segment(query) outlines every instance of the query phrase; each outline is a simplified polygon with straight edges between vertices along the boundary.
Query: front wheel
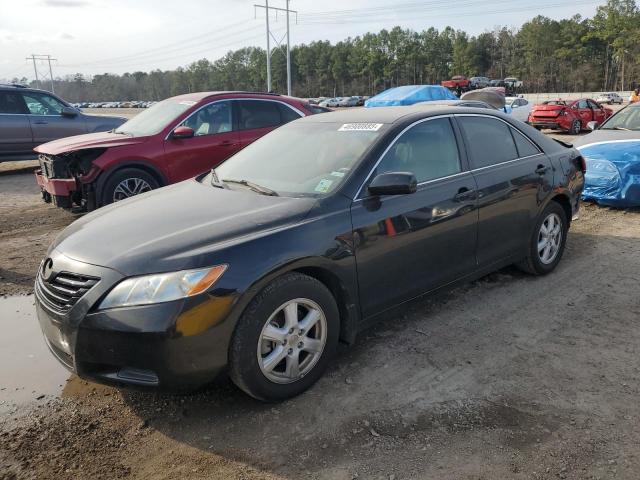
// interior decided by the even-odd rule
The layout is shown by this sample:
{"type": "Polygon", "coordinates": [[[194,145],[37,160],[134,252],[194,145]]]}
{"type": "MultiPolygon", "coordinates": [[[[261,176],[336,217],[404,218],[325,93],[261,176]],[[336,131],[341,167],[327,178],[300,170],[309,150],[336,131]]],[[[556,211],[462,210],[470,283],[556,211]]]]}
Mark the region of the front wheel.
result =
{"type": "Polygon", "coordinates": [[[160,185],[154,176],[147,172],[138,168],[126,168],[117,171],[107,179],[102,194],[102,204],[107,205],[158,188],[160,185]]]}
{"type": "Polygon", "coordinates": [[[264,401],[280,401],[297,395],[308,389],[321,377],[337,347],[339,332],[339,313],[334,297],[324,285],[314,278],[298,273],[289,273],[272,281],[253,299],[239,321],[231,342],[229,355],[230,377],[239,388],[255,398],[264,401]]]}
{"type": "Polygon", "coordinates": [[[528,248],[528,256],[517,266],[526,272],[535,275],[543,275],[549,273],[554,270],[560,261],[564,251],[568,230],[568,221],[564,208],[558,203],[552,200],[543,211],[538,218],[528,248]]]}

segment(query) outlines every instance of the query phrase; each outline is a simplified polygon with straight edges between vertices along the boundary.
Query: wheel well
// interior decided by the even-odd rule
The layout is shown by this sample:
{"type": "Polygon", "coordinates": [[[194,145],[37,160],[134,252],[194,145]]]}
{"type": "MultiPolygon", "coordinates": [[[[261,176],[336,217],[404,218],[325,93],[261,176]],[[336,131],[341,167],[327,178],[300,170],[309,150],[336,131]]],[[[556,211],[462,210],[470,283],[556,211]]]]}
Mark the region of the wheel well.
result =
{"type": "Polygon", "coordinates": [[[329,271],[318,267],[302,267],[294,270],[295,271],[307,275],[316,279],[325,285],[332,294],[338,306],[340,317],[340,340],[350,344],[354,342],[357,331],[357,316],[352,308],[348,308],[353,304],[353,300],[349,298],[349,294],[338,277],[329,271]]]}
{"type": "Polygon", "coordinates": [[[104,172],[98,179],[96,186],[96,194],[102,199],[103,189],[106,183],[111,176],[124,169],[131,168],[136,168],[146,172],[153,176],[157,180],[160,187],[167,185],[167,182],[162,174],[156,169],[143,163],[124,163],[104,172]]]}
{"type": "Polygon", "coordinates": [[[572,209],[571,204],[569,198],[565,195],[561,194],[554,197],[551,201],[558,203],[564,209],[566,216],[568,224],[570,225],[572,218],[572,209]]]}

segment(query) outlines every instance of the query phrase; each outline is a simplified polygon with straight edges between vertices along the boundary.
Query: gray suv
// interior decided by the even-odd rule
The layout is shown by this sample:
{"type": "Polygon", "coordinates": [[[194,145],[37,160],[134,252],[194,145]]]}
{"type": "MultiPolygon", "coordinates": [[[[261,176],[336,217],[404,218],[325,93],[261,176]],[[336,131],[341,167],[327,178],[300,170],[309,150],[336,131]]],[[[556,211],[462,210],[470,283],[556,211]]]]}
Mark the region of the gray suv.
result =
{"type": "Polygon", "coordinates": [[[63,100],[48,92],[41,90],[28,88],[20,85],[0,85],[0,160],[17,160],[36,157],[33,148],[41,144],[64,137],[87,133],[108,131],[121,125],[127,119],[118,117],[86,115],[63,100]]]}

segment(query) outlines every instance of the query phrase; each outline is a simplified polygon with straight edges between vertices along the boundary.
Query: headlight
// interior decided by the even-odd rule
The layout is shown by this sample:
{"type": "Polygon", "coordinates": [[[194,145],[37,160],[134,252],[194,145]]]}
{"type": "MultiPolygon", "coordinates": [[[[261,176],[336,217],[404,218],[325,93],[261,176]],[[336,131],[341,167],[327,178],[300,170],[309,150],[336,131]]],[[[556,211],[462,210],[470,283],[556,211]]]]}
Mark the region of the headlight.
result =
{"type": "Polygon", "coordinates": [[[170,301],[188,297],[204,292],[216,282],[227,269],[227,265],[219,265],[213,267],[149,275],[127,278],[116,285],[109,293],[100,304],[99,309],[150,304],[170,301]]]}

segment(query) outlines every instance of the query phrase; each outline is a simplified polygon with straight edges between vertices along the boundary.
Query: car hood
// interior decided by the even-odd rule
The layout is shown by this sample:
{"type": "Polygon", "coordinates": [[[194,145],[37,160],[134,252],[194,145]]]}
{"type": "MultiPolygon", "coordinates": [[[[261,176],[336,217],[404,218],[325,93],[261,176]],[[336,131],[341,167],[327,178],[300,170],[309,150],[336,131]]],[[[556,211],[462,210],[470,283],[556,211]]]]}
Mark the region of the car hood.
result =
{"type": "Polygon", "coordinates": [[[57,155],[72,151],[95,148],[106,148],[137,144],[145,142],[150,137],[135,137],[130,135],[118,134],[110,132],[99,132],[68,137],[56,140],[37,146],[34,150],[39,153],[43,153],[53,155],[57,155]]]}
{"type": "Polygon", "coordinates": [[[574,147],[584,147],[588,145],[599,143],[607,142],[623,141],[640,140],[640,131],[611,130],[605,129],[596,130],[587,135],[578,138],[572,142],[574,147]]]}
{"type": "Polygon", "coordinates": [[[317,201],[313,199],[265,196],[249,191],[236,191],[218,188],[191,179],[177,184],[137,196],[100,209],[78,220],[61,232],[51,247],[74,260],[114,269],[125,275],[131,275],[196,268],[208,265],[216,251],[301,221],[317,201]]]}

